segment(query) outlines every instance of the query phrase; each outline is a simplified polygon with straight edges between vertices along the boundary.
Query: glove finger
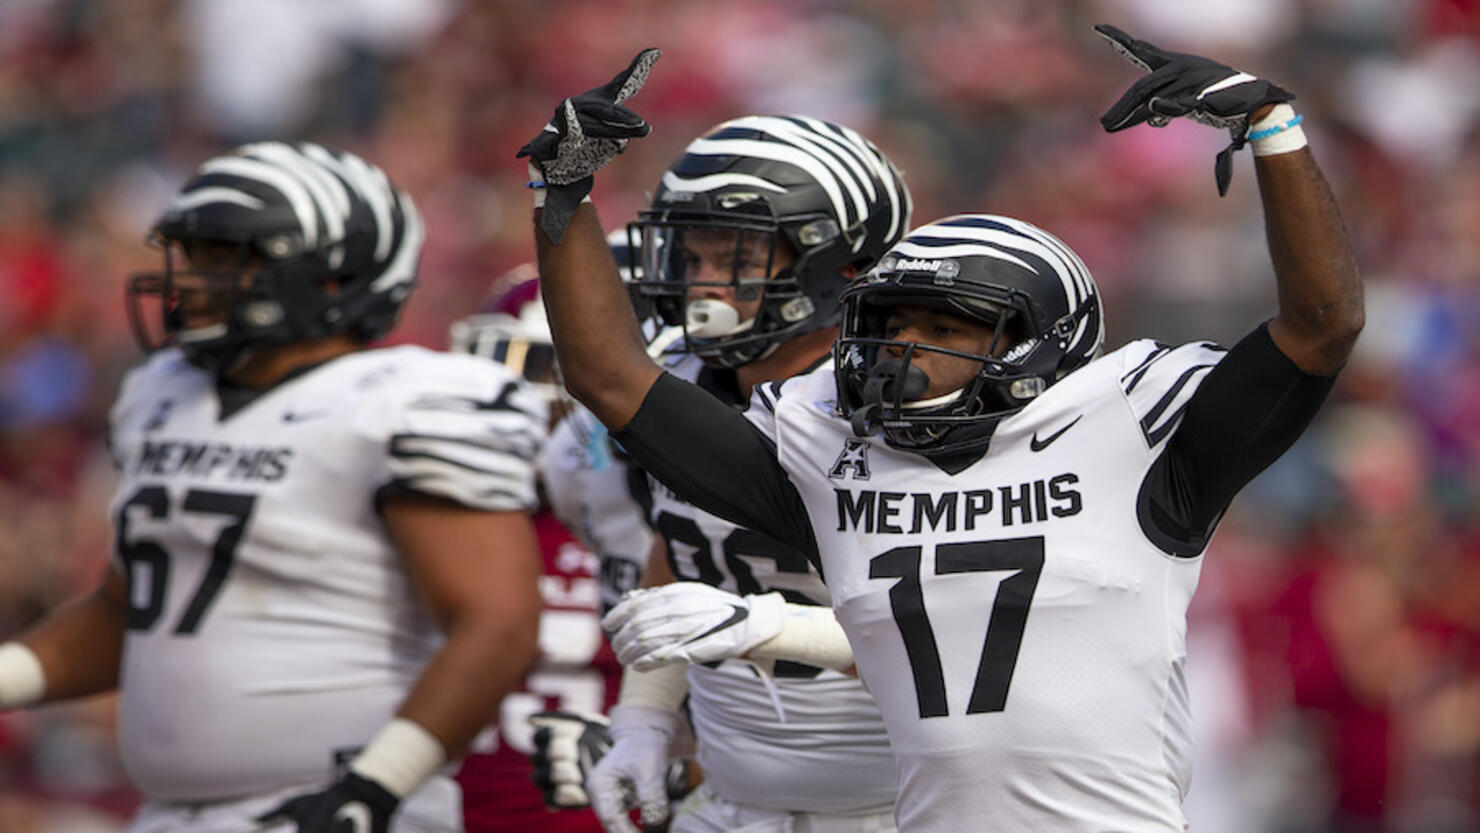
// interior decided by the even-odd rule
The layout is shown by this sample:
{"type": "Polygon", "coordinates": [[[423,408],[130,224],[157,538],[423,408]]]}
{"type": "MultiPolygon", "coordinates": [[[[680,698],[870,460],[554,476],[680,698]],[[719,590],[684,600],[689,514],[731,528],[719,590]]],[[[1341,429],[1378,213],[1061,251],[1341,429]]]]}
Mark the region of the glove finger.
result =
{"type": "Polygon", "coordinates": [[[556,783],[552,775],[551,767],[548,760],[533,759],[534,768],[530,778],[540,791],[546,795],[548,804],[548,798],[556,788],[556,783]]]}
{"type": "Polygon", "coordinates": [[[631,662],[624,664],[640,672],[646,672],[677,663],[691,662],[687,653],[678,650],[666,649],[658,649],[633,658],[631,662]]]}
{"type": "Polygon", "coordinates": [[[688,637],[695,631],[695,626],[687,620],[679,619],[666,619],[655,622],[632,622],[615,634],[611,640],[611,645],[619,660],[625,665],[657,648],[676,644],[688,637]]]}
{"type": "Polygon", "coordinates": [[[1134,90],[1130,90],[1112,105],[1099,119],[1103,129],[1107,132],[1117,132],[1137,125],[1145,121],[1151,114],[1146,108],[1144,99],[1134,90]]]}
{"type": "Polygon", "coordinates": [[[582,788],[575,785],[563,784],[556,787],[553,793],[551,803],[555,806],[562,809],[580,809],[589,806],[588,796],[582,788]]]}
{"type": "Polygon", "coordinates": [[[586,95],[597,96],[607,101],[619,104],[637,93],[645,84],[653,66],[662,53],[658,48],[646,48],[637,53],[627,68],[618,73],[606,84],[588,91],[586,95]]]}
{"type": "Polygon", "coordinates": [[[1127,60],[1145,70],[1154,71],[1167,63],[1170,59],[1166,52],[1150,43],[1133,37],[1117,27],[1107,24],[1097,24],[1092,28],[1127,60]]]}
{"type": "Polygon", "coordinates": [[[568,759],[561,759],[552,761],[548,771],[550,783],[556,787],[565,786],[573,786],[581,789],[583,783],[582,773],[576,762],[568,759]]]}
{"type": "Polygon", "coordinates": [[[666,766],[650,770],[645,767],[634,780],[637,801],[641,811],[641,820],[645,826],[654,826],[663,822],[670,812],[665,780],[666,766]]]}
{"type": "Polygon", "coordinates": [[[582,124],[583,130],[588,130],[593,127],[603,127],[613,130],[633,130],[649,127],[642,117],[630,109],[619,105],[615,105],[596,99],[583,99],[573,101],[576,112],[582,124]]]}
{"type": "Polygon", "coordinates": [[[641,607],[641,599],[648,594],[648,590],[640,588],[628,591],[622,598],[601,620],[601,626],[607,633],[612,633],[620,629],[641,607]]]}
{"type": "Polygon", "coordinates": [[[1195,101],[1184,98],[1172,98],[1153,96],[1147,104],[1148,111],[1156,116],[1171,118],[1179,117],[1187,114],[1194,109],[1195,101]]]}
{"type": "Polygon", "coordinates": [[[650,652],[652,646],[629,629],[625,629],[612,638],[611,643],[612,648],[620,663],[626,666],[636,661],[650,652]]]}
{"type": "Polygon", "coordinates": [[[640,833],[628,817],[626,807],[625,794],[615,783],[604,789],[594,783],[588,783],[586,792],[592,809],[605,830],[609,833],[640,833]]]}
{"type": "Polygon", "coordinates": [[[537,768],[541,766],[548,766],[550,759],[550,741],[548,729],[540,729],[535,732],[533,740],[535,748],[530,754],[531,761],[537,768]]]}
{"type": "Polygon", "coordinates": [[[1108,132],[1115,132],[1129,128],[1144,122],[1153,114],[1148,108],[1149,101],[1170,88],[1178,86],[1180,80],[1175,73],[1154,73],[1137,80],[1100,118],[1101,126],[1108,132]]]}
{"type": "Polygon", "coordinates": [[[582,134],[594,140],[608,140],[618,142],[619,146],[614,153],[621,153],[625,148],[626,141],[635,138],[643,138],[651,133],[651,127],[645,122],[637,126],[615,125],[598,121],[587,121],[582,124],[582,134]]]}
{"type": "Polygon", "coordinates": [[[563,101],[558,109],[560,124],[558,146],[578,146],[585,141],[582,124],[573,99],[568,98],[563,101]]]}

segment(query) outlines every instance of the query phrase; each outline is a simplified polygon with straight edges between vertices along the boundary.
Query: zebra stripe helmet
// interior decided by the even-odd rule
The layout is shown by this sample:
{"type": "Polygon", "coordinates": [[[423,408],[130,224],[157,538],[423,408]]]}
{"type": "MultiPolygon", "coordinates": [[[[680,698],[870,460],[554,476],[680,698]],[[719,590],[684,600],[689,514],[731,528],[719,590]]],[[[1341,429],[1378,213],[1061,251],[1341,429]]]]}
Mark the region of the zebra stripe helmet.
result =
{"type": "Polygon", "coordinates": [[[908,228],[912,202],[899,171],[873,143],[851,129],[819,119],[799,116],[748,116],[721,124],[688,145],[681,157],[665,172],[649,207],[630,228],[640,253],[639,295],[652,300],[655,312],[667,325],[684,327],[685,337],[676,349],[696,353],[712,364],[734,368],[762,358],[788,339],[835,324],[839,315],[838,296],[847,283],[849,266],[861,272],[869,268],[908,228]],[[740,302],[761,303],[751,318],[714,325],[702,303],[695,303],[694,288],[706,283],[728,287],[740,302]],[[715,280],[700,280],[689,244],[703,236],[725,236],[734,252],[734,266],[715,280]]]}
{"type": "Polygon", "coordinates": [[[206,161],[174,198],[152,229],[151,240],[164,250],[164,271],[133,275],[128,284],[129,311],[137,339],[146,351],[177,345],[191,362],[216,370],[229,369],[258,347],[347,333],[362,341],[373,341],[391,330],[414,286],[425,229],[410,197],[393,185],[381,169],[350,153],[311,143],[258,142],[206,161]],[[145,315],[145,298],[159,304],[160,316],[145,315]]]}
{"type": "Polygon", "coordinates": [[[1104,326],[1099,293],[1086,266],[1066,244],[1030,223],[1002,216],[975,214],[953,216],[915,229],[879,260],[876,267],[844,290],[841,335],[835,349],[839,411],[852,420],[857,434],[882,432],[889,445],[928,453],[984,448],[997,421],[1023,407],[1058,380],[1091,361],[1102,350],[1104,326]],[[957,354],[980,362],[980,371],[965,387],[941,401],[911,402],[910,359],[920,351],[951,352],[922,343],[905,343],[889,339],[886,328],[890,309],[907,305],[943,308],[994,326],[995,338],[988,355],[957,354]]]}

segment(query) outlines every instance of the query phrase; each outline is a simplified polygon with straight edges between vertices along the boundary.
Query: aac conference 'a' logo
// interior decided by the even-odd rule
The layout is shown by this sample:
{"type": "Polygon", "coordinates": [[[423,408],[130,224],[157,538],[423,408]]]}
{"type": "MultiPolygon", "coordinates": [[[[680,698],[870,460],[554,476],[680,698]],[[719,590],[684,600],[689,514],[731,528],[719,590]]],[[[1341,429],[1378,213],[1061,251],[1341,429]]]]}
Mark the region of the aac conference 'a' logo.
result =
{"type": "Polygon", "coordinates": [[[849,474],[853,480],[868,480],[870,476],[868,456],[870,444],[862,440],[856,439],[846,439],[844,448],[835,461],[830,470],[828,475],[830,479],[843,479],[849,474]]]}

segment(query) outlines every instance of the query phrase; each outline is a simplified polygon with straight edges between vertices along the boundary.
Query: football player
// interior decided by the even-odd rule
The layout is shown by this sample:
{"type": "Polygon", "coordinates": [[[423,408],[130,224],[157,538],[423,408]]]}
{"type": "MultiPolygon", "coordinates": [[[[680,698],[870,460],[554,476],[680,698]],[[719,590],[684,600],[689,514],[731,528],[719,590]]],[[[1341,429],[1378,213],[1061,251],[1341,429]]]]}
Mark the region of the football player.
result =
{"type": "Polygon", "coordinates": [[[115,502],[116,556],[100,587],[0,649],[0,708],[49,702],[120,689],[120,755],[145,800],[130,831],[239,833],[251,829],[304,833],[462,830],[458,790],[443,770],[491,718],[535,657],[539,609],[537,548],[529,511],[535,504],[534,459],[545,428],[545,405],[507,369],[475,357],[406,347],[367,348],[392,328],[415,283],[424,228],[411,200],[381,170],[352,154],[314,144],[262,142],[211,159],[184,185],[153,228],[164,270],[129,279],[129,310],[149,360],[127,376],[111,415],[109,443],[121,474],[115,502]]]}
{"type": "MultiPolygon", "coordinates": [[[[691,143],[669,169],[631,231],[640,248],[637,294],[678,337],[657,354],[666,371],[706,391],[735,417],[756,386],[828,364],[844,286],[902,236],[910,219],[910,194],[896,169],[871,142],[850,129],[814,118],[750,116],[722,123],[691,143]]],[[[749,824],[759,831],[802,822],[853,831],[890,831],[897,779],[877,707],[855,677],[840,673],[852,660],[830,669],[825,663],[781,661],[761,675],[747,662],[627,672],[619,704],[611,712],[613,747],[591,772],[585,791],[610,832],[633,831],[625,810],[633,794],[647,823],[658,823],[668,812],[663,777],[681,724],[680,705],[686,699],[704,782],[684,803],[671,824],[676,833],[731,830],[749,824]]],[[[660,542],[648,567],[647,584],[682,579],[738,594],[775,592],[798,608],[823,613],[829,600],[819,574],[796,544],[722,520],[655,482],[649,485],[646,510],[660,542]]]]}
{"type": "MultiPolygon", "coordinates": [[[[636,91],[657,53],[647,50],[610,85],[566,102],[550,129],[524,148],[537,163],[547,197],[536,231],[547,306],[569,389],[598,415],[639,463],[686,499],[804,551],[823,573],[859,674],[878,701],[900,769],[899,828],[913,833],[967,829],[1182,831],[1191,737],[1184,675],[1185,615],[1208,541],[1234,494],[1297,439],[1322,403],[1364,323],[1361,285],[1335,201],[1306,143],[1288,91],[1200,56],[1164,52],[1111,27],[1097,27],[1118,49],[1148,71],[1101,119],[1109,131],[1186,116],[1231,130],[1233,142],[1216,167],[1223,188],[1232,151],[1252,144],[1279,298],[1278,313],[1228,350],[1204,341],[1176,347],[1138,340],[1103,356],[1101,299],[1083,262],[1061,241],[1028,223],[991,215],[954,216],[916,229],[843,293],[844,312],[835,368],[757,387],[744,417],[649,361],[628,327],[602,325],[596,315],[618,292],[593,208],[579,203],[594,171],[649,126],[620,103],[636,91]]],[[[725,598],[705,591],[651,590],[611,616],[640,626],[613,639],[635,661],[750,655],[779,641],[816,651],[827,635],[769,594],[725,598]],[[659,597],[648,616],[642,598],[659,597]]]]}

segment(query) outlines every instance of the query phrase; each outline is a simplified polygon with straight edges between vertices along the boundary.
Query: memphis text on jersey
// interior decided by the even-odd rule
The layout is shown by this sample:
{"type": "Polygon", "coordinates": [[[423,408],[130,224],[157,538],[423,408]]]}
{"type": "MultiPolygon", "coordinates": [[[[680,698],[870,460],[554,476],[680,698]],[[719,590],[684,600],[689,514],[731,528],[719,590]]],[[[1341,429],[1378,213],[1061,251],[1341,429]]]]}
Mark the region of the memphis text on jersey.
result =
{"type": "Polygon", "coordinates": [[[276,482],[285,475],[293,454],[292,449],[284,447],[263,447],[243,446],[214,441],[168,440],[145,440],[140,443],[137,456],[132,462],[131,473],[140,476],[169,476],[179,474],[204,479],[215,477],[226,480],[242,482],[256,481],[276,482]]]}
{"type": "Polygon", "coordinates": [[[1026,524],[1077,515],[1082,509],[1082,496],[1075,486],[1080,478],[1071,472],[1021,483],[986,488],[936,493],[835,489],[839,532],[860,531],[870,534],[916,534],[927,532],[971,531],[980,525],[1008,527],[1018,523],[1026,524]]]}

